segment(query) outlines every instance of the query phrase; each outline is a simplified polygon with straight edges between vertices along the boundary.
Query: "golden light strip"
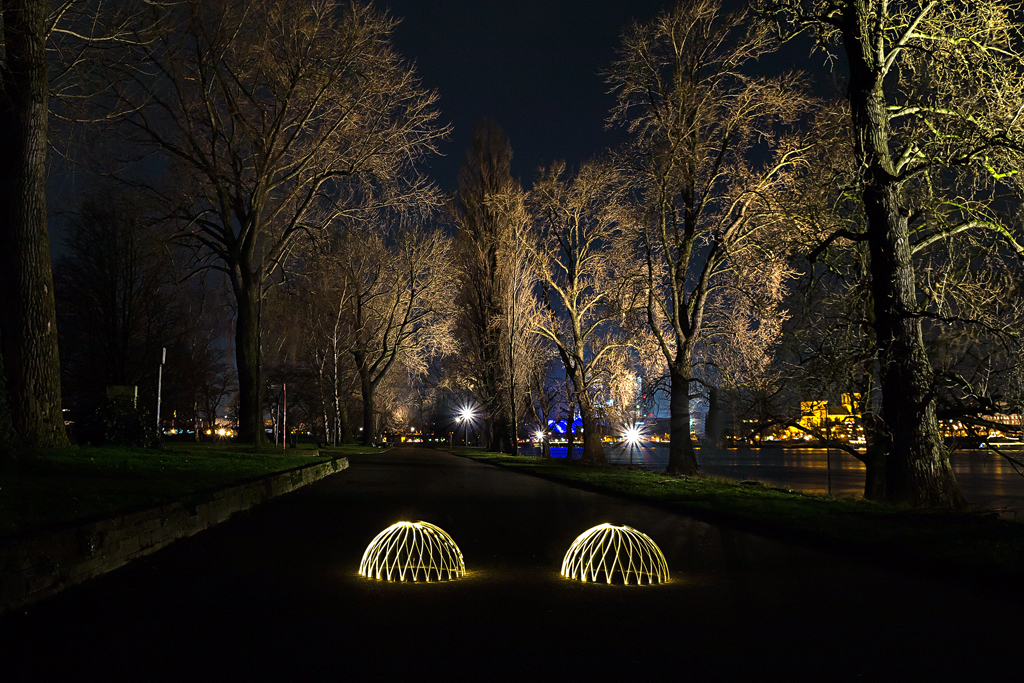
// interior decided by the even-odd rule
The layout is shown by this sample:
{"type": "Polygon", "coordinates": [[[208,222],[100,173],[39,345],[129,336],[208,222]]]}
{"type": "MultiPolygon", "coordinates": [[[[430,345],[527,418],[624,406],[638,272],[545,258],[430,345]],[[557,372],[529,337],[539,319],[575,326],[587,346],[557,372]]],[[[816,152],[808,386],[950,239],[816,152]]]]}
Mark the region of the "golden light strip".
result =
{"type": "Polygon", "coordinates": [[[388,527],[377,535],[370,543],[363,554],[358,574],[365,577],[390,581],[429,581],[452,580],[464,576],[466,572],[462,554],[455,542],[445,531],[430,523],[401,521],[388,527]]]}
{"type": "Polygon", "coordinates": [[[576,538],[564,557],[560,575],[573,579],[595,582],[602,576],[610,585],[616,575],[626,584],[661,583],[669,580],[669,571],[666,559],[657,544],[647,535],[628,526],[617,526],[605,523],[591,528],[576,538]]]}

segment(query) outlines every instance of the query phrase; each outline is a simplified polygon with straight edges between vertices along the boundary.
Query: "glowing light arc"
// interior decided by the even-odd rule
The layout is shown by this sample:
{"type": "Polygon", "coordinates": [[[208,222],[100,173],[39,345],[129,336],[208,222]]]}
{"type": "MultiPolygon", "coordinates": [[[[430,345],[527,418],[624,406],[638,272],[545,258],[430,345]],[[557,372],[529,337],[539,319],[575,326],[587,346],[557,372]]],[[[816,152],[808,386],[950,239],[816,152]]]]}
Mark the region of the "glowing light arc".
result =
{"type": "Polygon", "coordinates": [[[602,580],[609,584],[617,580],[627,585],[632,583],[637,585],[668,582],[670,576],[667,562],[659,547],[649,536],[628,526],[617,526],[605,523],[588,529],[577,537],[565,555],[561,569],[561,576],[586,582],[595,582],[602,580]]]}
{"type": "Polygon", "coordinates": [[[414,522],[400,521],[381,531],[369,544],[363,554],[358,574],[368,578],[390,581],[441,581],[458,579],[466,574],[464,560],[460,549],[449,534],[435,525],[423,521],[414,522]]]}

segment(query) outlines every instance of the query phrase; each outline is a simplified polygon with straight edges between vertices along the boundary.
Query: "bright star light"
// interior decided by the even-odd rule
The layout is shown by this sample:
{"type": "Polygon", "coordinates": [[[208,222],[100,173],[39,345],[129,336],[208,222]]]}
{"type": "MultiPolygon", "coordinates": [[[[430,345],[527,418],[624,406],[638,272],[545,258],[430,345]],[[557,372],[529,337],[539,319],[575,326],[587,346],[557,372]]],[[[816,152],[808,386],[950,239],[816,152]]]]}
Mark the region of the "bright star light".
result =
{"type": "Polygon", "coordinates": [[[626,428],[623,434],[623,439],[628,445],[633,446],[638,445],[642,437],[642,431],[637,425],[633,425],[626,428]]]}

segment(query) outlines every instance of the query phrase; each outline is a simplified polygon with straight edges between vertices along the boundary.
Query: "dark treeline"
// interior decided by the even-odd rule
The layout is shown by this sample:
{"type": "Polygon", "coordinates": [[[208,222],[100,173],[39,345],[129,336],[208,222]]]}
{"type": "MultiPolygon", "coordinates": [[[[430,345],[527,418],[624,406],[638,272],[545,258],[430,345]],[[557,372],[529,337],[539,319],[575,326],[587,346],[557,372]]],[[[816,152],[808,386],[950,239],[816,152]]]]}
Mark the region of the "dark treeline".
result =
{"type": "Polygon", "coordinates": [[[5,294],[0,311],[4,391],[0,391],[0,431],[7,445],[54,447],[74,440],[100,442],[108,386],[138,387],[137,418],[155,426],[159,381],[161,422],[199,439],[230,423],[242,441],[259,444],[285,420],[320,443],[377,443],[384,433],[472,434],[486,449],[515,453],[520,440],[535,435],[547,456],[552,421],[566,426],[585,463],[605,463],[602,437],[649,418],[659,402],[669,406],[670,474],[698,475],[697,445],[712,448],[790,430],[846,450],[867,464],[866,497],[917,506],[964,507],[938,423],[1021,432],[1004,417],[1022,414],[1020,165],[1024,157],[1024,42],[1009,2],[761,0],[731,12],[718,0],[682,0],[627,28],[604,76],[615,101],[607,120],[627,141],[575,167],[555,159],[526,185],[509,175],[513,146],[495,120],[477,125],[452,197],[445,197],[422,168],[447,133],[432,93],[390,41],[396,19],[375,5],[331,0],[188,0],[174,4],[83,2],[4,2],[0,192],[5,294]],[[51,275],[47,237],[45,148],[49,142],[75,161],[88,189],[75,199],[51,275]],[[827,401],[858,416],[866,447],[857,450],[825,421],[807,421],[807,406],[827,401]],[[784,64],[779,52],[792,39],[815,47],[806,64],[784,64]],[[828,64],[843,93],[823,97],[809,74],[828,64]]]}

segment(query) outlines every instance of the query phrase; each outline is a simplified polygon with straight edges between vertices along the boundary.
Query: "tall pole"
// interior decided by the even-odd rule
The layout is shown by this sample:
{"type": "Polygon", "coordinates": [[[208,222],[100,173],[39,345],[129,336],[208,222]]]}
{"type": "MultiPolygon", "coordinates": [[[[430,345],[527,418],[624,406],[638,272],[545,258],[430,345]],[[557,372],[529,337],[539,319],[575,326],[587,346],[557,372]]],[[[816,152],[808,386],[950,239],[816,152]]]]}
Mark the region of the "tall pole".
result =
{"type": "Polygon", "coordinates": [[[162,394],[162,370],[166,360],[166,347],[162,347],[162,355],[160,364],[158,370],[158,391],[156,413],[156,425],[159,433],[160,425],[161,404],[162,394]]]}
{"type": "Polygon", "coordinates": [[[282,430],[282,450],[286,451],[287,447],[287,400],[286,383],[282,384],[283,392],[282,430]]]}

